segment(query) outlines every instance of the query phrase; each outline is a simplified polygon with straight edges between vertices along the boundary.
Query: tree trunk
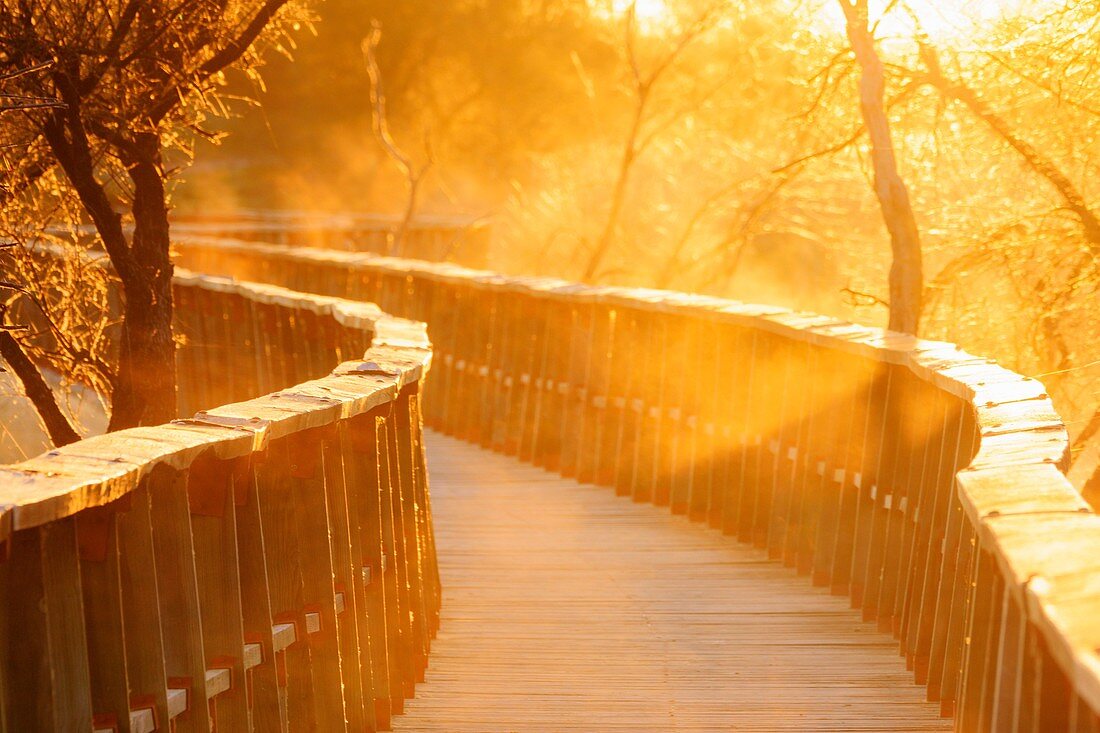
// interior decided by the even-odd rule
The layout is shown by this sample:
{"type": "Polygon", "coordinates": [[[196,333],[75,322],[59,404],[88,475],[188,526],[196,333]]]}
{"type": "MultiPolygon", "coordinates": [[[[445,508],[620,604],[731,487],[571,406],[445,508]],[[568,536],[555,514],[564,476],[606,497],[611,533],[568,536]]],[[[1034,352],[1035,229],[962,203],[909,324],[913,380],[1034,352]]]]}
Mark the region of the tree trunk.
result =
{"type": "Polygon", "coordinates": [[[133,212],[135,229],[131,242],[127,242],[120,215],[114,211],[104,185],[97,180],[90,145],[82,128],[78,100],[70,103],[64,122],[59,115],[45,125],[43,133],[93,221],[122,286],[122,320],[118,366],[111,387],[112,412],[108,432],[141,425],[157,425],[176,418],[175,347],[172,335],[172,265],[169,258],[168,218],[161,166],[159,137],[155,131],[139,132],[118,146],[134,186],[133,212]]]}
{"type": "Polygon", "coordinates": [[[118,368],[112,392],[112,412],[108,430],[165,423],[177,417],[175,346],[172,329],[173,312],[172,291],[173,266],[169,256],[169,223],[161,167],[159,139],[155,133],[138,133],[132,159],[128,161],[130,177],[134,185],[133,213],[135,228],[130,247],[133,271],[126,276],[121,274],[124,299],[118,368]]]}
{"type": "Polygon", "coordinates": [[[845,15],[848,38],[861,69],[860,98],[862,115],[869,134],[874,174],[874,188],[886,226],[891,236],[892,262],[889,278],[889,329],[917,335],[922,303],[923,276],[919,232],[905,183],[899,175],[884,101],[885,77],[883,65],[874,44],[874,39],[868,27],[867,0],[839,0],[845,15]]]}

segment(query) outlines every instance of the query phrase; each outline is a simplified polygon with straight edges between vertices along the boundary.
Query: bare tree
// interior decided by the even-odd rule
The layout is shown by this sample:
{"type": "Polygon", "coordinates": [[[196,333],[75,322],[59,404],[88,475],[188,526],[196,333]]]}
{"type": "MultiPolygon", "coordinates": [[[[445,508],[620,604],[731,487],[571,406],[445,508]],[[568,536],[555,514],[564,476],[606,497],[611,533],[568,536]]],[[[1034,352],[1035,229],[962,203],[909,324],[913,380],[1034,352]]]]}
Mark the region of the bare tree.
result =
{"type": "Polygon", "coordinates": [[[605,259],[615,243],[628,188],[635,163],[661,132],[675,123],[723,85],[724,81],[713,87],[700,99],[692,100],[689,106],[674,107],[654,121],[651,110],[654,89],[688,48],[720,20],[727,4],[720,2],[712,4],[695,17],[648,70],[643,70],[637,47],[638,41],[636,1],[628,7],[624,21],[625,53],[630,70],[631,94],[634,102],[628,130],[620,156],[608,211],[599,234],[594,242],[583,273],[583,278],[588,281],[596,278],[605,259]]]}
{"type": "Polygon", "coordinates": [[[924,65],[924,73],[917,76],[917,80],[929,84],[947,99],[960,102],[980,121],[1014,150],[1033,171],[1049,182],[1079,222],[1086,242],[1095,257],[1100,257],[1100,218],[1089,206],[1083,194],[1058,165],[1019,133],[969,86],[959,78],[950,78],[944,70],[937,49],[925,38],[918,37],[920,57],[924,65]]]}
{"type": "MultiPolygon", "coordinates": [[[[1097,286],[1097,264],[1100,260],[1100,218],[1080,188],[1058,162],[1044,152],[958,74],[951,74],[944,68],[939,51],[925,35],[918,33],[916,40],[922,69],[911,73],[915,82],[931,86],[947,101],[959,103],[981,124],[1012,149],[1031,170],[1048,183],[1077,222],[1084,248],[1073,256],[1054,261],[1049,256],[1036,268],[1025,299],[1035,309],[1036,353],[1043,357],[1045,377],[1052,388],[1074,371],[1074,341],[1079,338],[1065,324],[1065,316],[1072,299],[1094,296],[1097,286]]],[[[942,286],[972,267],[991,258],[996,251],[990,247],[980,247],[962,255],[946,266],[935,280],[942,286]]],[[[1100,409],[1094,408],[1082,435],[1091,435],[1100,423],[1100,409]]],[[[1079,449],[1084,440],[1080,435],[1075,445],[1079,449]]]]}
{"type": "MultiPolygon", "coordinates": [[[[19,380],[22,385],[24,393],[34,406],[55,447],[80,440],[80,436],[60,407],[53,392],[39,368],[29,356],[15,334],[26,331],[26,326],[5,323],[12,298],[8,298],[0,306],[0,356],[19,380]]],[[[53,98],[11,94],[6,91],[0,92],[0,114],[36,109],[60,109],[65,105],[53,98]]],[[[24,76],[41,72],[51,66],[49,61],[37,65],[10,70],[0,75],[0,84],[5,84],[24,76]]],[[[16,299],[22,294],[33,298],[32,293],[22,284],[12,281],[0,281],[0,292],[11,293],[16,299]]],[[[17,242],[5,242],[0,245],[0,256],[9,255],[17,246],[17,242]]],[[[2,182],[3,190],[7,192],[11,183],[6,177],[2,182]]],[[[6,167],[4,173],[11,173],[6,167]]]]}
{"type": "Polygon", "coordinates": [[[838,0],[844,14],[848,39],[861,70],[860,83],[860,107],[871,145],[871,154],[874,173],[874,190],[891,240],[892,260],[889,278],[890,304],[889,328],[896,331],[917,334],[921,315],[923,280],[920,238],[907,187],[899,174],[885,102],[885,69],[875,45],[874,35],[869,25],[867,0],[838,0]]]}
{"type": "Polygon", "coordinates": [[[266,35],[284,32],[285,8],[291,0],[226,0],[216,3],[161,0],[116,0],[92,4],[59,3],[48,0],[29,0],[0,6],[0,44],[5,50],[0,73],[50,63],[47,73],[14,78],[20,96],[58,99],[64,106],[25,110],[19,116],[27,132],[26,146],[17,155],[8,150],[5,163],[16,173],[8,190],[17,194],[41,183],[49,170],[62,171],[61,183],[75,196],[93,225],[121,283],[122,316],[117,363],[111,377],[112,412],[108,430],[160,423],[176,417],[174,343],[172,329],[172,265],[169,257],[168,180],[173,169],[166,151],[189,152],[189,140],[209,134],[201,127],[207,111],[220,109],[218,89],[224,83],[223,72],[232,67],[255,67],[259,59],[256,43],[266,35]],[[118,201],[128,209],[125,216],[115,209],[118,201]]]}
{"type": "Polygon", "coordinates": [[[407,194],[403,215],[390,248],[390,254],[402,257],[408,231],[417,209],[421,186],[435,162],[429,134],[424,136],[425,162],[418,166],[395,142],[389,129],[386,107],[386,100],[381,72],[377,58],[377,48],[382,36],[382,26],[376,19],[372,24],[371,32],[362,44],[370,85],[370,94],[372,129],[376,139],[405,179],[407,194]]]}

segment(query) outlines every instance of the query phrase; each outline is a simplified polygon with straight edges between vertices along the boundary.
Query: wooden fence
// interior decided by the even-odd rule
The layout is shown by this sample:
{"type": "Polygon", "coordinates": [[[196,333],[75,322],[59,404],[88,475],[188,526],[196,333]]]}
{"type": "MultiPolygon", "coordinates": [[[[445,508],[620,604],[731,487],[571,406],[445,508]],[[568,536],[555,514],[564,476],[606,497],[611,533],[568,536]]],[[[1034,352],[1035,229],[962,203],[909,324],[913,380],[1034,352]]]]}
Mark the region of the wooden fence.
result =
{"type": "Polygon", "coordinates": [[[400,242],[401,217],[360,214],[323,214],[296,212],[255,210],[238,212],[227,216],[175,217],[172,230],[182,234],[226,237],[284,245],[317,247],[330,249],[388,254],[432,261],[449,261],[472,267],[487,266],[491,232],[487,222],[480,220],[419,216],[410,222],[400,242]]]}
{"type": "Polygon", "coordinates": [[[1100,690],[1100,520],[1063,475],[1067,433],[1040,384],[944,343],[930,342],[815,315],[661,291],[591,287],[540,278],[512,278],[440,264],[186,237],[177,244],[181,263],[201,271],[232,274],[307,291],[377,302],[387,311],[427,322],[436,350],[425,419],[442,430],[644,501],[657,502],[759,546],[861,608],[865,619],[892,633],[918,681],[964,731],[1097,731],[1100,690]]]}
{"type": "Polygon", "coordinates": [[[192,339],[180,354],[181,393],[187,403],[210,405],[292,383],[279,381],[328,372],[337,356],[359,356],[321,377],[254,399],[212,407],[186,420],[91,438],[0,470],[0,731],[36,731],[385,730],[422,675],[430,642],[438,625],[440,596],[421,432],[421,385],[432,355],[422,324],[387,317],[371,306],[179,273],[176,283],[183,331],[192,339]]]}

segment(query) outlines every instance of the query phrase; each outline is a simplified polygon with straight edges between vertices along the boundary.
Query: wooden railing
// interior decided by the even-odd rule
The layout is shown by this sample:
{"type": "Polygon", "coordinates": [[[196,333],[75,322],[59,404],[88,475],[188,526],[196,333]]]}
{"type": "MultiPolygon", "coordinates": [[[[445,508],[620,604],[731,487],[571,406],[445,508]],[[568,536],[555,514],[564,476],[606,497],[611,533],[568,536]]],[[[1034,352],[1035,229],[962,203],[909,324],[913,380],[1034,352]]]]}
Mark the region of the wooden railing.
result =
{"type": "Polygon", "coordinates": [[[325,357],[370,347],[319,378],[254,399],[215,407],[167,425],[126,430],[82,441],[0,470],[0,731],[386,730],[425,668],[429,643],[438,625],[440,596],[421,432],[421,385],[432,355],[422,324],[390,318],[371,306],[180,273],[176,285],[185,336],[190,327],[191,345],[181,349],[181,390],[192,403],[212,404],[267,389],[281,380],[316,373],[325,357]]]}
{"type": "Polygon", "coordinates": [[[181,341],[176,358],[179,377],[178,392],[180,415],[192,415],[198,410],[269,394],[277,389],[328,375],[333,365],[361,357],[376,335],[376,324],[382,323],[392,337],[396,329],[408,331],[405,339],[424,340],[423,324],[387,317],[375,304],[301,293],[276,286],[198,275],[177,267],[173,280],[175,332],[181,341]]]}
{"type": "Polygon", "coordinates": [[[539,278],[514,278],[424,262],[186,237],[178,242],[180,262],[195,269],[250,278],[307,291],[378,302],[386,311],[428,322],[436,352],[425,417],[437,428],[584,480],[614,486],[617,493],[662,504],[762,548],[838,594],[847,595],[867,620],[894,634],[914,676],[962,730],[1027,731],[1096,730],[1100,699],[1100,520],[1062,475],[1068,437],[1041,384],[947,345],[807,314],[668,292],[591,287],[539,278]]]}
{"type": "Polygon", "coordinates": [[[177,216],[172,229],[182,234],[226,237],[284,245],[315,247],[382,254],[400,254],[405,257],[435,261],[450,261],[473,267],[487,266],[490,238],[490,227],[486,221],[443,217],[417,216],[407,225],[402,238],[400,217],[362,214],[324,214],[301,212],[256,210],[239,212],[219,217],[204,214],[200,217],[177,216]]]}

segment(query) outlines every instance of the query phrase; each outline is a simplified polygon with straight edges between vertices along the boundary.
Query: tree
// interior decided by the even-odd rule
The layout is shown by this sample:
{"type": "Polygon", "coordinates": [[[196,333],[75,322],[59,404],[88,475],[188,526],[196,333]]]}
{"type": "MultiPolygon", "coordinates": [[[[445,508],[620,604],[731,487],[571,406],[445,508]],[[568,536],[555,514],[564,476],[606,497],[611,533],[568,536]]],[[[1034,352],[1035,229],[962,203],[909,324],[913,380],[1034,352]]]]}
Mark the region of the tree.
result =
{"type": "Polygon", "coordinates": [[[614,244],[635,163],[662,131],[673,125],[703,100],[694,100],[689,107],[674,107],[655,119],[651,109],[656,86],[691,45],[715,25],[721,18],[727,4],[720,2],[711,4],[692,18],[683,31],[662,50],[649,68],[643,70],[637,47],[639,40],[636,0],[627,7],[624,22],[624,49],[630,72],[630,88],[633,104],[629,126],[622,148],[606,217],[589,255],[582,277],[587,281],[597,278],[604,260],[614,244]]]}
{"type": "MultiPolygon", "coordinates": [[[[61,409],[52,390],[38,367],[27,354],[16,335],[23,327],[4,323],[12,298],[8,297],[0,306],[0,357],[5,361],[22,384],[25,393],[34,405],[50,439],[56,447],[80,440],[80,435],[61,409]]],[[[5,85],[5,90],[0,93],[0,115],[35,109],[48,109],[63,108],[63,104],[55,98],[27,96],[8,92],[5,85]]],[[[34,66],[12,69],[0,75],[0,83],[6,84],[21,77],[41,72],[49,66],[48,62],[34,66]]],[[[23,295],[33,299],[33,294],[22,284],[13,280],[2,280],[0,284],[0,292],[11,294],[16,298],[23,295]]],[[[3,242],[0,246],[0,255],[5,255],[17,246],[17,242],[3,242]]],[[[6,176],[0,183],[0,194],[7,196],[12,183],[6,176]]]]}
{"type": "Polygon", "coordinates": [[[291,0],[219,0],[215,2],[173,2],[169,0],[113,0],[97,3],[60,3],[49,0],[5,0],[0,7],[0,72],[49,64],[44,74],[23,75],[13,80],[19,96],[58,99],[64,106],[25,110],[19,114],[27,145],[18,151],[4,151],[13,178],[8,190],[16,196],[34,187],[57,187],[57,195],[74,195],[92,224],[120,282],[122,319],[119,328],[117,363],[110,376],[112,411],[108,430],[161,423],[176,417],[175,344],[172,331],[172,264],[169,257],[169,179],[196,137],[209,135],[202,126],[208,114],[226,109],[219,93],[229,69],[257,70],[261,51],[278,43],[295,19],[288,10],[291,0]],[[126,207],[125,216],[116,210],[116,202],[126,207]]]}
{"type": "Polygon", "coordinates": [[[891,241],[892,261],[889,278],[889,329],[915,335],[918,329],[922,305],[923,276],[920,238],[907,187],[899,174],[885,101],[885,74],[883,62],[876,49],[874,36],[869,24],[867,0],[838,0],[845,16],[847,37],[860,68],[860,109],[871,144],[871,155],[874,173],[874,189],[891,241]]]}
{"type": "Polygon", "coordinates": [[[399,225],[388,253],[403,257],[406,237],[416,211],[421,187],[434,163],[430,137],[426,130],[424,137],[425,162],[418,166],[410,158],[395,142],[390,132],[386,108],[386,98],[376,52],[382,35],[382,25],[375,20],[372,24],[371,31],[362,45],[368,76],[370,81],[371,127],[377,141],[404,177],[407,189],[406,202],[399,225]]]}

